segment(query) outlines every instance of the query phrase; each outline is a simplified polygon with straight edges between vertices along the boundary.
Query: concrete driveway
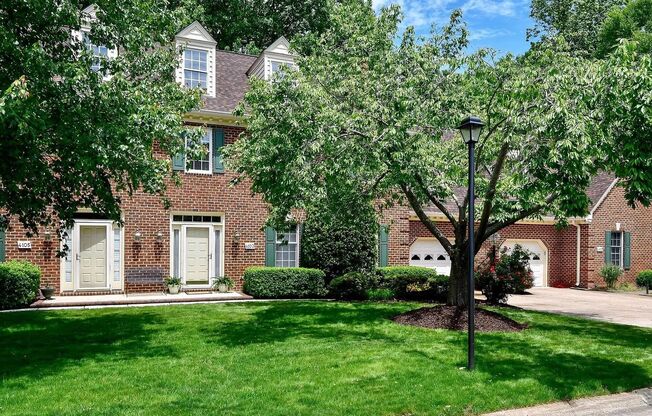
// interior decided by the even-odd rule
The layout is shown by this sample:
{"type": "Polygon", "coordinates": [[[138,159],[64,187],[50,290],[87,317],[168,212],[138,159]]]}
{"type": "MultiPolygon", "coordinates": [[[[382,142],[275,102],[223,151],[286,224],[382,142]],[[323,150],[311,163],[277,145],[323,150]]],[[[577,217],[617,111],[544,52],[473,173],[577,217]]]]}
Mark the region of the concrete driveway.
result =
{"type": "Polygon", "coordinates": [[[652,295],[647,296],[637,293],[615,293],[569,289],[543,288],[534,288],[529,290],[530,294],[509,296],[508,304],[530,310],[558,313],[568,315],[609,322],[652,328],[652,295]]]}

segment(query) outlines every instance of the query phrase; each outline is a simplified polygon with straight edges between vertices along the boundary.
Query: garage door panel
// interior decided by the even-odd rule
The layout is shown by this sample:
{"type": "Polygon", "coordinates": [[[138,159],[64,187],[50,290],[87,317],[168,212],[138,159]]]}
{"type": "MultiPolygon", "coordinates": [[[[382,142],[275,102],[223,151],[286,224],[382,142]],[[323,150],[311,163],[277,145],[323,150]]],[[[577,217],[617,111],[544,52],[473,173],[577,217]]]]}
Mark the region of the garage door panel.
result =
{"type": "Polygon", "coordinates": [[[409,265],[414,266],[425,267],[435,269],[440,274],[449,275],[450,273],[451,265],[450,258],[443,247],[438,241],[430,239],[417,239],[412,245],[410,249],[410,260],[409,265]]]}

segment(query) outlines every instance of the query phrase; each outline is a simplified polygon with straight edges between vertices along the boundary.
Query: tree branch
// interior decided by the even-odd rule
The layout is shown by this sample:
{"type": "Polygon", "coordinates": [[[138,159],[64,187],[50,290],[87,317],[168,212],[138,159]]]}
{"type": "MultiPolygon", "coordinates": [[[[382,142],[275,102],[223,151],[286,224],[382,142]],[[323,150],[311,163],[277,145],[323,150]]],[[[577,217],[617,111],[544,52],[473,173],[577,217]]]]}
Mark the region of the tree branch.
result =
{"type": "Polygon", "coordinates": [[[410,205],[417,215],[420,220],[442,245],[448,254],[452,256],[452,246],[450,242],[439,229],[435,223],[427,216],[417,198],[406,184],[402,183],[401,188],[406,196],[410,205]]]}
{"type": "Polygon", "coordinates": [[[557,194],[551,194],[546,199],[544,203],[535,206],[527,210],[521,211],[512,218],[507,220],[493,222],[488,226],[484,235],[478,235],[478,242],[477,249],[479,249],[480,245],[490,236],[500,230],[517,222],[535,214],[549,206],[559,195],[557,194]]]}
{"type": "Polygon", "coordinates": [[[503,169],[505,160],[509,150],[509,142],[505,141],[501,147],[495,164],[493,170],[485,197],[483,203],[483,209],[477,234],[478,236],[482,236],[486,231],[493,205],[493,201],[496,193],[497,184],[503,169]]]}
{"type": "Polygon", "coordinates": [[[415,174],[417,181],[427,196],[430,201],[442,212],[451,223],[453,227],[457,227],[457,222],[455,218],[441,201],[434,196],[428,189],[422,178],[419,174],[415,174]]]}

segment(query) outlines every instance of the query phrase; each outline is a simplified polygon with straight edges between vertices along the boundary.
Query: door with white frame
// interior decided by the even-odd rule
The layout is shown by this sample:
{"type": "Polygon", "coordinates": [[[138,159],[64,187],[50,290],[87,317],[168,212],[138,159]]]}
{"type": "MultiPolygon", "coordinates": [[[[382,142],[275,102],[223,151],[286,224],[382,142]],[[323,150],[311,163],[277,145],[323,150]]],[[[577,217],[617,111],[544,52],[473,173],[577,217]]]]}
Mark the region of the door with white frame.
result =
{"type": "Polygon", "coordinates": [[[116,226],[109,220],[77,220],[73,228],[66,231],[66,237],[61,244],[67,247],[66,256],[62,258],[61,271],[61,291],[70,291],[122,290],[122,230],[116,226]]]}
{"type": "Polygon", "coordinates": [[[172,222],[171,233],[171,276],[180,277],[183,285],[189,288],[207,288],[211,286],[215,277],[223,276],[223,237],[223,225],[221,221],[222,216],[208,215],[175,215],[172,222]]]}

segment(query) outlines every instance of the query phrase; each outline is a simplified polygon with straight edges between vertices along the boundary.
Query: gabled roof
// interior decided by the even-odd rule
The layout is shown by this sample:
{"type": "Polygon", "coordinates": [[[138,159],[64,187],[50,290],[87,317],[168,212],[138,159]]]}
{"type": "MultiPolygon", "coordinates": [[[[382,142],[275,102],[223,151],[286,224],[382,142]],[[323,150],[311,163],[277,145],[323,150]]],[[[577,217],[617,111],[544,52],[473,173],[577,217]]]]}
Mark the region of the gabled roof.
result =
{"type": "Polygon", "coordinates": [[[281,36],[263,51],[247,70],[247,76],[255,66],[256,67],[260,60],[263,59],[266,54],[272,54],[287,55],[291,56],[293,55],[290,51],[290,42],[283,36],[281,36]]]}
{"type": "Polygon", "coordinates": [[[197,41],[215,45],[218,43],[215,40],[198,21],[195,21],[189,25],[185,28],[180,31],[175,37],[177,40],[181,39],[185,39],[193,41],[197,41]]]}
{"type": "Polygon", "coordinates": [[[617,182],[616,176],[608,172],[601,172],[592,178],[592,180],[587,190],[587,195],[591,202],[589,210],[592,215],[598,207],[607,196],[610,190],[614,187],[617,182]]]}

